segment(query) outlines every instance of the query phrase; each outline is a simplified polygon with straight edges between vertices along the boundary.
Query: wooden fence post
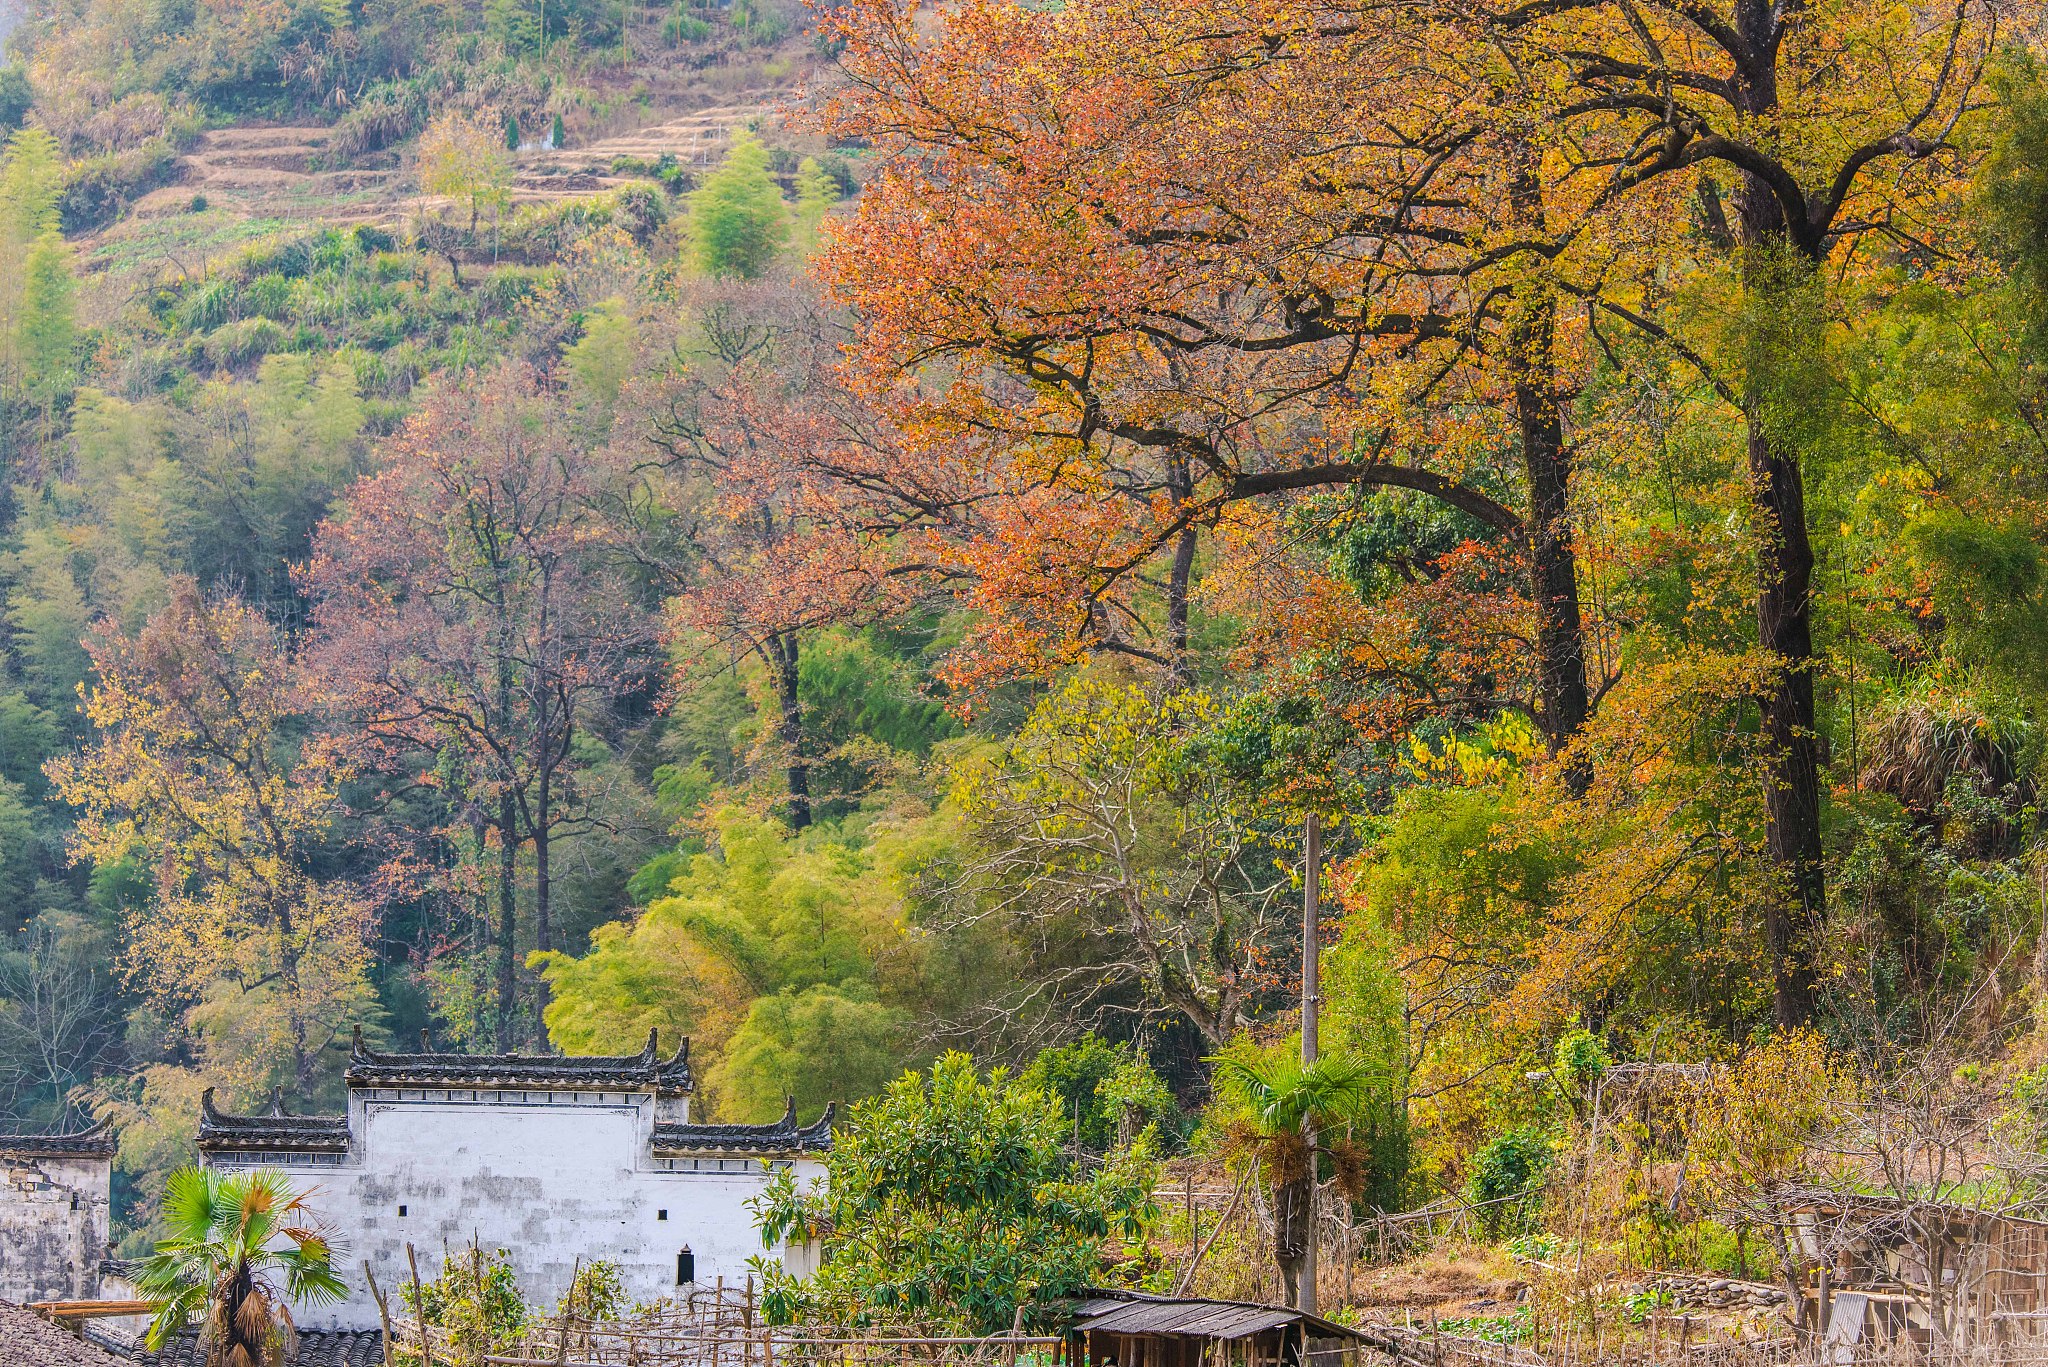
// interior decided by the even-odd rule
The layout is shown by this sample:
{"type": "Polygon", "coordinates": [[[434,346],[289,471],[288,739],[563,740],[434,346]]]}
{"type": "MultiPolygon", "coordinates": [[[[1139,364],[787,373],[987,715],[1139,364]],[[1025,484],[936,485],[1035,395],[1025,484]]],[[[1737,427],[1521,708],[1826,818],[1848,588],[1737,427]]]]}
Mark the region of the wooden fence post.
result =
{"type": "Polygon", "coordinates": [[[379,1310],[381,1333],[382,1359],[384,1367],[395,1367],[394,1347],[391,1324],[386,1297],[377,1284],[370,1262],[366,1259],[362,1264],[368,1288],[379,1310]]]}
{"type": "Polygon", "coordinates": [[[422,1367],[433,1367],[432,1349],[424,1306],[423,1287],[419,1278],[413,1245],[409,1241],[406,1245],[406,1255],[414,1290],[416,1317],[421,1340],[422,1367]]]}
{"type": "Polygon", "coordinates": [[[572,1267],[572,1280],[558,1319],[558,1342],[555,1362],[558,1367],[565,1363],[568,1349],[569,1321],[574,1312],[576,1283],[580,1275],[580,1254],[572,1267]]]}

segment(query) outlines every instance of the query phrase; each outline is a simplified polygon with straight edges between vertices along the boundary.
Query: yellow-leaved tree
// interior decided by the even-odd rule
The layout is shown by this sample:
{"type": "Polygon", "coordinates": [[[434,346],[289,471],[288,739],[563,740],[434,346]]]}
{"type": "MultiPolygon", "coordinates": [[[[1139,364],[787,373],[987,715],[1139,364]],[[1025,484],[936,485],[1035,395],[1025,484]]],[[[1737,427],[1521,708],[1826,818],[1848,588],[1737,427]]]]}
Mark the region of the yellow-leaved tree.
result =
{"type": "Polygon", "coordinates": [[[456,285],[462,284],[457,250],[459,245],[474,245],[480,219],[487,210],[497,219],[510,204],[512,164],[502,138],[478,117],[458,111],[449,111],[434,117],[422,134],[418,146],[418,171],[422,192],[447,199],[458,212],[466,210],[468,217],[467,233],[459,234],[441,218],[422,212],[419,233],[448,261],[456,285]]]}
{"type": "Polygon", "coordinates": [[[316,859],[332,825],[344,768],[319,741],[294,744],[295,691],[289,657],[279,632],[253,608],[231,597],[205,595],[190,578],[173,582],[171,600],[131,639],[106,629],[87,641],[97,681],[80,690],[95,737],[83,751],[47,765],[60,796],[81,810],[70,846],[72,857],[104,868],[127,863],[149,869],[154,896],[132,912],[125,972],[152,1004],[183,1019],[214,1079],[243,1094],[278,1084],[304,1097],[314,1090],[323,1052],[345,1026],[374,1006],[367,977],[374,906],[359,888],[317,874],[316,859]]]}

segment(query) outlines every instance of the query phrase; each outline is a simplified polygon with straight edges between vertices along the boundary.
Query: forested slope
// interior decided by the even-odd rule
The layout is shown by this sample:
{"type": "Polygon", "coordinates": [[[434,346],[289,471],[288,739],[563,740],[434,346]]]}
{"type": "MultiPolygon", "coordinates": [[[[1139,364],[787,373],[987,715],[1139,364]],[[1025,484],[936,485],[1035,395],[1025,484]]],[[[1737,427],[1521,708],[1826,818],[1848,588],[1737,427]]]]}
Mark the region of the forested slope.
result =
{"type": "MultiPolygon", "coordinates": [[[[198,1093],[332,1106],[349,1028],[456,1049],[633,1050],[652,1028],[693,1038],[706,1110],[746,1120],[866,1094],[957,1046],[1056,1092],[1081,1152],[1121,1151],[1150,1123],[1249,1187],[1285,1149],[1256,1123],[1297,1025],[1304,823],[1324,828],[1325,1045],[1351,1077],[1323,1176],[1364,1212],[1456,1192],[1507,1200],[1568,1169],[1581,1241],[1753,1271],[1742,1192],[1854,1148],[1852,1181],[2036,1202],[2042,1143],[2041,661],[2048,650],[2043,350],[2048,338],[2048,86],[2036,16],[1849,2],[1770,34],[1702,5],[1398,6],[1367,21],[1341,2],[854,5],[819,19],[745,0],[724,6],[381,0],[164,5],[52,0],[32,7],[1,78],[0,260],[0,393],[7,461],[0,867],[12,941],[0,963],[0,1113],[43,1124],[84,1109],[119,1119],[130,1231],[189,1142],[198,1093]],[[1686,1118],[1601,1128],[1601,1076],[1679,1078],[1686,1118]],[[1895,1105],[1923,1131],[1830,1129],[1895,1105]]],[[[1545,1238],[1530,1209],[1491,1233],[1545,1238]]]]}

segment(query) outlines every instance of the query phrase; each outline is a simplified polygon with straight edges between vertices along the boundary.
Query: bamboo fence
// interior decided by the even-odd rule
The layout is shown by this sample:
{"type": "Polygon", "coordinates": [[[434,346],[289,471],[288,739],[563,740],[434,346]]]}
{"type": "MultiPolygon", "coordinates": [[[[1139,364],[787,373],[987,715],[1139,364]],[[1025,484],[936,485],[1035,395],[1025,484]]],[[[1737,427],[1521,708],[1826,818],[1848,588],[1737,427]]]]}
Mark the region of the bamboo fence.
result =
{"type": "Polygon", "coordinates": [[[751,1278],[741,1287],[727,1287],[722,1280],[716,1286],[693,1290],[679,1300],[630,1321],[593,1320],[560,1315],[529,1322],[516,1345],[487,1350],[459,1343],[454,1332],[420,1319],[387,1315],[388,1362],[416,1367],[1021,1367],[1052,1367],[1065,1361],[1064,1339],[1015,1333],[983,1337],[947,1337],[896,1326],[856,1332],[828,1326],[770,1325],[761,1314],[751,1278]]]}

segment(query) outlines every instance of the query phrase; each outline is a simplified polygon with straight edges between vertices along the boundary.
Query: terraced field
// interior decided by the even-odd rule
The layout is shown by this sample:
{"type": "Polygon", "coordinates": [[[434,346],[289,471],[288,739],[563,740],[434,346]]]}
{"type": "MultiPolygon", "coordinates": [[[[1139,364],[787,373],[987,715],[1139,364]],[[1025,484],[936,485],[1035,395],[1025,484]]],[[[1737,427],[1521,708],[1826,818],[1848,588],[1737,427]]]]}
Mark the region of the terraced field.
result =
{"type": "MultiPolygon", "coordinates": [[[[440,201],[422,195],[401,150],[385,150],[338,169],[326,166],[327,127],[245,125],[209,130],[180,158],[179,180],[139,198],[120,220],[79,240],[88,270],[117,273],[164,268],[190,274],[209,254],[270,233],[318,224],[398,226],[415,214],[440,208],[440,201]]],[[[684,112],[656,112],[652,123],[571,148],[526,150],[515,154],[514,206],[536,205],[594,196],[630,182],[612,172],[621,156],[654,163],[666,155],[693,169],[717,161],[734,130],[756,120],[771,122],[786,91],[767,90],[742,94],[721,105],[684,112]]]]}

